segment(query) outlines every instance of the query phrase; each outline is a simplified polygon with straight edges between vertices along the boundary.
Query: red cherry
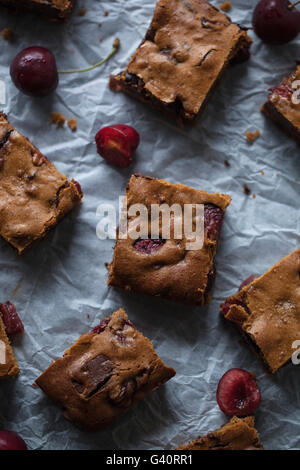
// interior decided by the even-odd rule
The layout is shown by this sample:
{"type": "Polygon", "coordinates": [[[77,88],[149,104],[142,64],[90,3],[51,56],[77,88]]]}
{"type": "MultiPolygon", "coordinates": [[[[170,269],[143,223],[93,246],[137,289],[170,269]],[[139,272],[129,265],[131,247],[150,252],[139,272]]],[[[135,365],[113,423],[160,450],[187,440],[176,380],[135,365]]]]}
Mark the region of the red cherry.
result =
{"type": "Polygon", "coordinates": [[[133,128],[129,126],[121,124],[105,127],[97,133],[95,138],[98,152],[100,155],[110,163],[118,167],[125,168],[132,162],[132,155],[139,145],[140,139],[138,132],[133,128]]]}
{"type": "Polygon", "coordinates": [[[0,450],[27,450],[27,446],[23,439],[17,434],[11,431],[5,430],[0,430],[0,450]]]}
{"type": "Polygon", "coordinates": [[[9,336],[22,333],[24,332],[24,327],[22,322],[17,312],[15,306],[10,302],[8,301],[4,303],[0,303],[0,317],[2,317],[5,327],[7,335],[9,336]]]}
{"type": "Polygon", "coordinates": [[[300,33],[300,13],[295,6],[296,2],[293,4],[288,0],[260,0],[255,9],[253,15],[252,23],[255,31],[262,41],[271,44],[283,44],[291,41],[300,33]]]}
{"type": "Polygon", "coordinates": [[[240,369],[231,369],[224,374],[219,383],[217,391],[217,401],[220,408],[227,416],[234,416],[243,417],[251,415],[255,411],[259,404],[261,399],[261,395],[257,384],[252,375],[247,371],[240,369]]]}
{"type": "Polygon", "coordinates": [[[37,46],[32,46],[21,51],[13,60],[10,67],[10,74],[13,82],[19,90],[28,95],[41,97],[52,93],[56,88],[58,84],[58,75],[55,57],[51,51],[45,48],[37,46]]]}
{"type": "Polygon", "coordinates": [[[253,274],[251,275],[241,283],[239,287],[239,291],[243,289],[245,287],[252,283],[256,278],[253,274]]]}

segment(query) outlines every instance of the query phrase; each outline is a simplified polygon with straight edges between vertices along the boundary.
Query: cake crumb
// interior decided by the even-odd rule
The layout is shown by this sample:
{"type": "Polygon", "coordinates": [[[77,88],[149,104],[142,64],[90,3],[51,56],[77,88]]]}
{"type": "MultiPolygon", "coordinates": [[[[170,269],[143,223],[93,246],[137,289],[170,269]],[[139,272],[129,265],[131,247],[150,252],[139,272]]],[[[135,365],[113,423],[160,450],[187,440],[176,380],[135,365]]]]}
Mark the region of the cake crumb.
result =
{"type": "Polygon", "coordinates": [[[247,131],[245,134],[246,138],[249,143],[253,143],[260,135],[260,132],[261,131],[257,130],[254,132],[247,131]]]}
{"type": "Polygon", "coordinates": [[[103,36],[100,36],[99,38],[99,42],[102,42],[103,40],[103,36]]]}
{"type": "Polygon", "coordinates": [[[51,117],[50,122],[51,124],[55,124],[58,127],[63,127],[66,120],[66,117],[60,113],[55,112],[51,112],[51,117]]]}
{"type": "Polygon", "coordinates": [[[14,37],[14,33],[12,29],[10,28],[4,28],[1,33],[2,38],[5,40],[9,41],[13,40],[14,37]]]}
{"type": "Polygon", "coordinates": [[[256,198],[256,194],[254,193],[253,192],[252,198],[255,199],[256,198]]]}
{"type": "Polygon", "coordinates": [[[98,23],[98,27],[102,27],[102,23],[98,23]]]}
{"type": "Polygon", "coordinates": [[[69,128],[73,131],[72,132],[76,131],[77,129],[77,120],[74,118],[70,118],[67,123],[68,123],[69,128]]]}
{"type": "Polygon", "coordinates": [[[106,10],[104,13],[104,16],[107,17],[109,16],[109,11],[106,10]]]}
{"type": "Polygon", "coordinates": [[[244,183],[243,190],[243,191],[247,196],[251,194],[251,190],[246,183],[245,185],[244,183]]]}
{"type": "Polygon", "coordinates": [[[85,16],[85,15],[87,11],[87,9],[85,8],[83,8],[78,12],[78,16],[85,16]]]}
{"type": "Polygon", "coordinates": [[[224,160],[224,163],[227,168],[231,167],[231,164],[228,160],[224,160]]]}
{"type": "Polygon", "coordinates": [[[225,2],[220,5],[220,9],[226,12],[230,11],[232,7],[232,5],[230,1],[223,1],[225,2]]]}
{"type": "Polygon", "coordinates": [[[264,170],[260,170],[260,174],[263,175],[265,174],[264,170]]]}

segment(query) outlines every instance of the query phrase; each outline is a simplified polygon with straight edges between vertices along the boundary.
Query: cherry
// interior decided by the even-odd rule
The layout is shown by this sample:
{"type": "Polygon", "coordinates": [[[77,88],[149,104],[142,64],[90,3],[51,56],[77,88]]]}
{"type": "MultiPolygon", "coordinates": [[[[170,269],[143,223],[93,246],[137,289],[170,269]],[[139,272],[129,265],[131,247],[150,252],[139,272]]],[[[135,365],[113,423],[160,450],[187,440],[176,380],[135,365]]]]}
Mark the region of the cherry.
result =
{"type": "Polygon", "coordinates": [[[292,3],[288,0],[260,0],[254,11],[252,21],[253,27],[257,35],[265,42],[271,44],[284,44],[294,39],[300,33],[300,13],[295,6],[298,2],[292,3]]]}
{"type": "Polygon", "coordinates": [[[205,204],[204,209],[204,222],[206,234],[209,239],[217,241],[219,238],[223,220],[224,216],[224,211],[220,208],[212,204],[205,204]]]}
{"type": "Polygon", "coordinates": [[[224,374],[219,383],[217,391],[217,401],[220,408],[227,416],[234,416],[243,417],[251,415],[255,411],[259,404],[261,399],[261,395],[257,384],[252,375],[248,372],[244,370],[235,368],[236,369],[231,369],[224,374]]]}
{"type": "Polygon", "coordinates": [[[146,254],[150,254],[160,249],[160,248],[165,242],[165,240],[161,239],[138,239],[134,244],[134,248],[138,251],[146,254]]]}
{"type": "Polygon", "coordinates": [[[27,450],[27,446],[23,439],[17,434],[11,431],[5,430],[0,430],[0,450],[27,450]]]}
{"type": "Polygon", "coordinates": [[[9,336],[17,334],[25,332],[24,331],[24,327],[22,322],[17,312],[15,306],[10,302],[8,301],[4,303],[0,303],[0,316],[2,317],[7,335],[9,336]]]}
{"type": "Polygon", "coordinates": [[[10,74],[13,82],[18,89],[27,95],[40,97],[48,95],[56,89],[58,84],[58,75],[55,58],[51,51],[45,48],[37,46],[33,46],[25,49],[18,53],[11,63],[10,70],[10,74]]]}
{"type": "Polygon", "coordinates": [[[138,132],[133,128],[129,126],[121,124],[114,125],[102,128],[96,135],[95,139],[97,147],[98,153],[111,164],[123,168],[128,167],[132,160],[132,153],[135,151],[139,144],[140,138],[138,132]]]}
{"type": "Polygon", "coordinates": [[[251,275],[241,283],[239,287],[239,291],[243,289],[245,287],[252,283],[256,278],[253,274],[251,275]]]}

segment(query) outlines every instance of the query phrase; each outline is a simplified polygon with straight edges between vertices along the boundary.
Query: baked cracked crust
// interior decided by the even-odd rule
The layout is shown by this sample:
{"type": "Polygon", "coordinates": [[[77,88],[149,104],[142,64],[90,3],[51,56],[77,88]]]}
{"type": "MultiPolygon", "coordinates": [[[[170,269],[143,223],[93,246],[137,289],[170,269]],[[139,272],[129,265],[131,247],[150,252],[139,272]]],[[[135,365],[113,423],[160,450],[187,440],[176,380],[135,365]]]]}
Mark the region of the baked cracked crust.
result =
{"type": "MultiPolygon", "coordinates": [[[[294,138],[300,143],[300,104],[293,103],[292,96],[295,91],[292,85],[295,80],[300,80],[300,66],[298,66],[295,72],[289,77],[283,79],[281,84],[271,89],[271,91],[267,101],[262,108],[262,112],[271,119],[281,128],[294,138]]],[[[299,97],[299,92],[297,97],[299,97]]]]}
{"type": "Polygon", "coordinates": [[[204,0],[161,0],[157,3],[152,22],[144,40],[133,56],[125,71],[111,77],[110,86],[114,91],[123,91],[145,102],[184,123],[194,123],[199,116],[207,100],[229,63],[245,44],[249,45],[251,41],[246,32],[237,25],[232,23],[226,15],[204,0]]]}
{"type": "Polygon", "coordinates": [[[49,19],[58,21],[63,22],[67,20],[70,16],[75,6],[76,0],[0,0],[0,5],[5,7],[11,12],[16,13],[20,13],[26,11],[32,11],[40,14],[45,17],[49,19]]]}
{"type": "Polygon", "coordinates": [[[124,310],[120,309],[104,320],[92,332],[82,335],[76,343],[64,354],[63,358],[56,361],[36,380],[36,384],[55,402],[63,408],[64,417],[89,431],[101,430],[109,425],[129,408],[149,393],[162,385],[176,374],[175,370],[166,366],[156,354],[150,341],[139,332],[129,320],[124,310]]]}
{"type": "Polygon", "coordinates": [[[0,378],[6,378],[14,376],[19,373],[19,368],[12,348],[9,340],[6,333],[5,327],[0,314],[0,378]]]}
{"type": "Polygon", "coordinates": [[[243,418],[233,417],[230,421],[219,429],[210,433],[205,436],[200,436],[186,445],[179,446],[178,450],[263,450],[258,433],[254,427],[254,417],[249,417],[243,418]]]}
{"type": "Polygon", "coordinates": [[[221,312],[225,318],[237,324],[243,335],[263,361],[268,370],[274,373],[291,359],[296,350],[292,348],[293,342],[300,339],[300,297],[299,292],[300,248],[277,263],[268,271],[243,288],[236,294],[228,298],[221,307],[221,312]]]}
{"type": "Polygon", "coordinates": [[[73,180],[69,182],[54,166],[48,159],[10,124],[3,113],[0,113],[0,235],[8,242],[21,254],[35,243],[45,237],[50,230],[75,206],[82,201],[82,193],[79,184],[73,180]]]}
{"type": "MultiPolygon", "coordinates": [[[[184,204],[203,204],[205,228],[204,233],[204,246],[198,250],[187,250],[185,236],[180,240],[174,238],[174,234],[171,230],[171,238],[167,240],[161,240],[155,250],[149,253],[136,250],[136,241],[130,237],[124,238],[118,237],[114,251],[113,261],[108,265],[109,269],[108,285],[146,294],[163,297],[184,303],[201,306],[210,301],[210,292],[215,276],[214,260],[216,253],[224,214],[231,200],[230,196],[217,193],[213,194],[191,188],[181,184],[172,184],[166,181],[136,174],[132,176],[127,187],[126,195],[127,199],[127,213],[133,204],[144,204],[150,213],[152,204],[166,204],[170,207],[174,204],[178,204],[183,208],[184,204]]],[[[134,223],[134,219],[128,218],[128,225],[130,231],[130,223],[134,223]]]]}

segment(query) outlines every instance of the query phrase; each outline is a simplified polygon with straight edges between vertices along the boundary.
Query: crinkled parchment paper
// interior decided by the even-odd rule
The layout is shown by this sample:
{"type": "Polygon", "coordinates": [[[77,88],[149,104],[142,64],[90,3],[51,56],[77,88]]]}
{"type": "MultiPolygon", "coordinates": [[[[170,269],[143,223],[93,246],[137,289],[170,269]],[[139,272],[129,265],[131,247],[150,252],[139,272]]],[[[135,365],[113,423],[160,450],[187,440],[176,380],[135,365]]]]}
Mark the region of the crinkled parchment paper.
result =
{"type": "MultiPolygon", "coordinates": [[[[1,40],[0,78],[5,80],[7,88],[7,104],[2,107],[14,125],[37,145],[63,173],[70,175],[81,183],[85,196],[83,204],[62,222],[51,235],[23,258],[19,258],[9,246],[0,241],[0,299],[14,301],[25,325],[25,336],[13,343],[22,374],[17,379],[0,383],[0,426],[21,433],[31,449],[172,449],[198,435],[217,428],[226,421],[216,402],[215,393],[220,376],[231,367],[250,369],[257,375],[262,394],[262,402],[256,414],[256,424],[266,449],[297,449],[300,445],[300,368],[289,364],[273,377],[268,376],[260,363],[240,340],[234,325],[224,323],[218,312],[219,305],[251,273],[260,274],[299,245],[300,150],[294,142],[261,115],[260,108],[266,97],[268,89],[294,68],[299,55],[299,39],[283,47],[268,47],[254,37],[251,62],[229,69],[196,128],[182,129],[145,106],[121,94],[115,94],[108,90],[108,75],[122,68],[141,41],[152,17],[155,0],[121,0],[115,1],[79,0],[71,21],[64,25],[50,23],[32,15],[17,17],[0,12],[0,30],[10,26],[17,36],[12,44],[1,40]],[[233,199],[226,216],[217,261],[218,274],[212,304],[206,308],[192,308],[154,298],[148,298],[107,288],[105,263],[112,259],[113,240],[101,241],[96,238],[96,209],[100,203],[117,203],[130,176],[134,172],[183,183],[199,189],[229,193],[233,199]],[[32,387],[35,378],[81,335],[121,305],[126,309],[131,319],[152,341],[164,361],[178,371],[176,377],[129,411],[107,431],[93,434],[82,432],[66,421],[59,410],[39,390],[32,387]],[[62,76],[56,93],[49,98],[31,99],[18,92],[9,80],[8,68],[11,60],[18,51],[30,45],[42,45],[54,51],[60,70],[87,66],[108,55],[115,37],[120,37],[121,47],[117,55],[103,67],[84,74],[62,76]],[[141,133],[141,144],[130,169],[119,170],[105,163],[96,153],[94,135],[102,126],[117,122],[131,124],[141,133]],[[49,124],[50,111],[62,112],[66,117],[77,117],[79,129],[73,134],[68,127],[57,129],[49,124]],[[252,146],[247,143],[244,132],[261,130],[261,136],[252,146]],[[243,184],[248,185],[257,198],[243,194],[243,184]],[[77,16],[82,7],[88,8],[85,17],[77,16]],[[225,167],[224,160],[230,160],[231,168],[225,167]]],[[[245,26],[250,26],[253,6],[243,0],[233,0],[232,19],[245,26]]]]}

